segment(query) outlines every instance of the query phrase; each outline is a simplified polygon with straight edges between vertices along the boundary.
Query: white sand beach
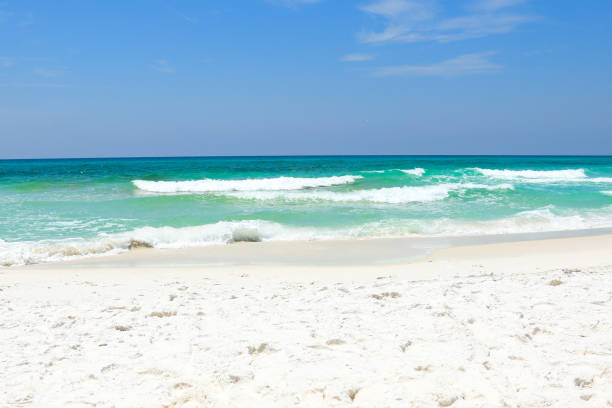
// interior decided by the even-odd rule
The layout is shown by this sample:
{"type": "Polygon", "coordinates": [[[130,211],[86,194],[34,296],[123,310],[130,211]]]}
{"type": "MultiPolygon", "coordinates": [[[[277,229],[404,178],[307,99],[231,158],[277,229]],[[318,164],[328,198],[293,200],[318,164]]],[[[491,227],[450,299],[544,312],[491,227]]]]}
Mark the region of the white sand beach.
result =
{"type": "MultiPolygon", "coordinates": [[[[267,251],[286,254],[310,252],[310,260],[290,264],[196,265],[198,249],[167,251],[142,249],[114,257],[0,270],[0,407],[17,407],[573,407],[612,407],[612,235],[602,235],[457,247],[438,250],[423,259],[393,263],[330,264],[316,261],[319,247],[296,242],[279,245],[245,244],[224,247],[219,251],[267,251]]],[[[353,246],[363,256],[369,244],[353,246]]],[[[370,251],[377,252],[374,240],[370,251]]]]}

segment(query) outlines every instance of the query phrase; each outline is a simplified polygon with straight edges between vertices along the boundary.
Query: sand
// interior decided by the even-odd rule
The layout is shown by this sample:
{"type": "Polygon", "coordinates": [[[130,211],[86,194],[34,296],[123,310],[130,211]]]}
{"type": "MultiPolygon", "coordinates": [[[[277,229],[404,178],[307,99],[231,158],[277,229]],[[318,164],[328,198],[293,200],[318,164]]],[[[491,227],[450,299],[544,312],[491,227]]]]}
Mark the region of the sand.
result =
{"type": "MultiPolygon", "coordinates": [[[[439,250],[421,260],[390,263],[332,264],[317,261],[314,249],[309,263],[196,266],[198,249],[171,251],[140,250],[118,257],[0,270],[0,407],[23,407],[506,407],[612,407],[612,235],[456,247],[439,250]]],[[[235,251],[279,251],[278,247],[244,245],[235,251]]],[[[301,243],[284,246],[282,251],[305,253],[301,243]]],[[[357,247],[362,256],[368,247],[357,247]]]]}

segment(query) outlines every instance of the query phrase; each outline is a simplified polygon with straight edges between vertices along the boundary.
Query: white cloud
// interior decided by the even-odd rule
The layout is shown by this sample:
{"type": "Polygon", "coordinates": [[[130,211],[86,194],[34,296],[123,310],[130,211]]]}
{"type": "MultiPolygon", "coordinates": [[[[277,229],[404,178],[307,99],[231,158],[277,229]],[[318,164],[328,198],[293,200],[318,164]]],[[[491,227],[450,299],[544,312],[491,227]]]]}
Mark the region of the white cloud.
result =
{"type": "Polygon", "coordinates": [[[384,19],[384,27],[382,31],[374,31],[364,32],[359,35],[361,41],[366,43],[403,42],[421,42],[425,41],[448,42],[484,37],[490,35],[507,33],[512,31],[522,24],[534,21],[535,17],[520,13],[512,13],[502,10],[516,5],[527,0],[480,0],[471,10],[468,14],[453,17],[443,16],[438,8],[429,0],[377,0],[370,4],[359,7],[365,12],[384,19]]]}
{"type": "Polygon", "coordinates": [[[368,54],[352,53],[354,54],[348,54],[343,56],[340,60],[346,62],[361,62],[368,61],[373,59],[373,56],[368,54]]]}
{"type": "Polygon", "coordinates": [[[520,25],[535,20],[530,16],[514,14],[480,14],[475,15],[453,18],[441,21],[435,28],[438,33],[432,38],[439,42],[448,42],[472,38],[483,37],[494,34],[502,34],[510,32],[520,25]]]}
{"type": "Polygon", "coordinates": [[[174,73],[176,69],[172,66],[170,64],[167,60],[163,59],[160,59],[155,61],[152,65],[152,68],[158,71],[166,73],[174,73]]]}
{"type": "Polygon", "coordinates": [[[433,76],[450,77],[477,74],[482,74],[499,72],[502,68],[502,66],[489,61],[488,57],[494,53],[475,53],[473,54],[467,54],[437,63],[428,65],[408,65],[381,67],[374,71],[372,75],[381,77],[392,76],[433,76]]]}
{"type": "Polygon", "coordinates": [[[416,20],[429,18],[432,16],[433,10],[431,5],[421,1],[405,0],[379,0],[375,2],[361,7],[359,8],[364,11],[389,18],[393,18],[400,15],[404,15],[416,20]]]}
{"type": "Polygon", "coordinates": [[[474,8],[491,11],[514,6],[523,3],[528,0],[481,0],[474,3],[474,8]]]}

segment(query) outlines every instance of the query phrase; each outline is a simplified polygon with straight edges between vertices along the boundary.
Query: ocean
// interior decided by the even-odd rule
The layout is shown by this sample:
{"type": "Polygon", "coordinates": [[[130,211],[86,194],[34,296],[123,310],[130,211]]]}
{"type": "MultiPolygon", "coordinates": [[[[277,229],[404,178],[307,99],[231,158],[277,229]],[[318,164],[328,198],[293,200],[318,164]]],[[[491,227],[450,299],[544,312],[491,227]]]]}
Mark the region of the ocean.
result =
{"type": "Polygon", "coordinates": [[[327,156],[323,157],[224,157],[10,160],[0,160],[0,266],[11,266],[120,253],[138,247],[174,248],[227,243],[238,241],[366,239],[396,237],[463,236],[573,230],[612,227],[612,157],[492,156],[327,156]]]}

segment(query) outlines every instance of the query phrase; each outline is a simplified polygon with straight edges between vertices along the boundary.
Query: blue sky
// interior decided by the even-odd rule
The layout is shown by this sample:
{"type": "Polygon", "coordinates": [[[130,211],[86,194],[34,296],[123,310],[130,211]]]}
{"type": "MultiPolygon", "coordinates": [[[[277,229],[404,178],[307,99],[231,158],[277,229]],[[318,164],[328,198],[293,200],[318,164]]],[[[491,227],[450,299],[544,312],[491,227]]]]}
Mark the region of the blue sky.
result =
{"type": "Polygon", "coordinates": [[[612,1],[524,0],[477,0],[455,1],[429,0],[209,0],[59,1],[0,0],[0,158],[208,155],[323,154],[612,154],[612,1]]]}

